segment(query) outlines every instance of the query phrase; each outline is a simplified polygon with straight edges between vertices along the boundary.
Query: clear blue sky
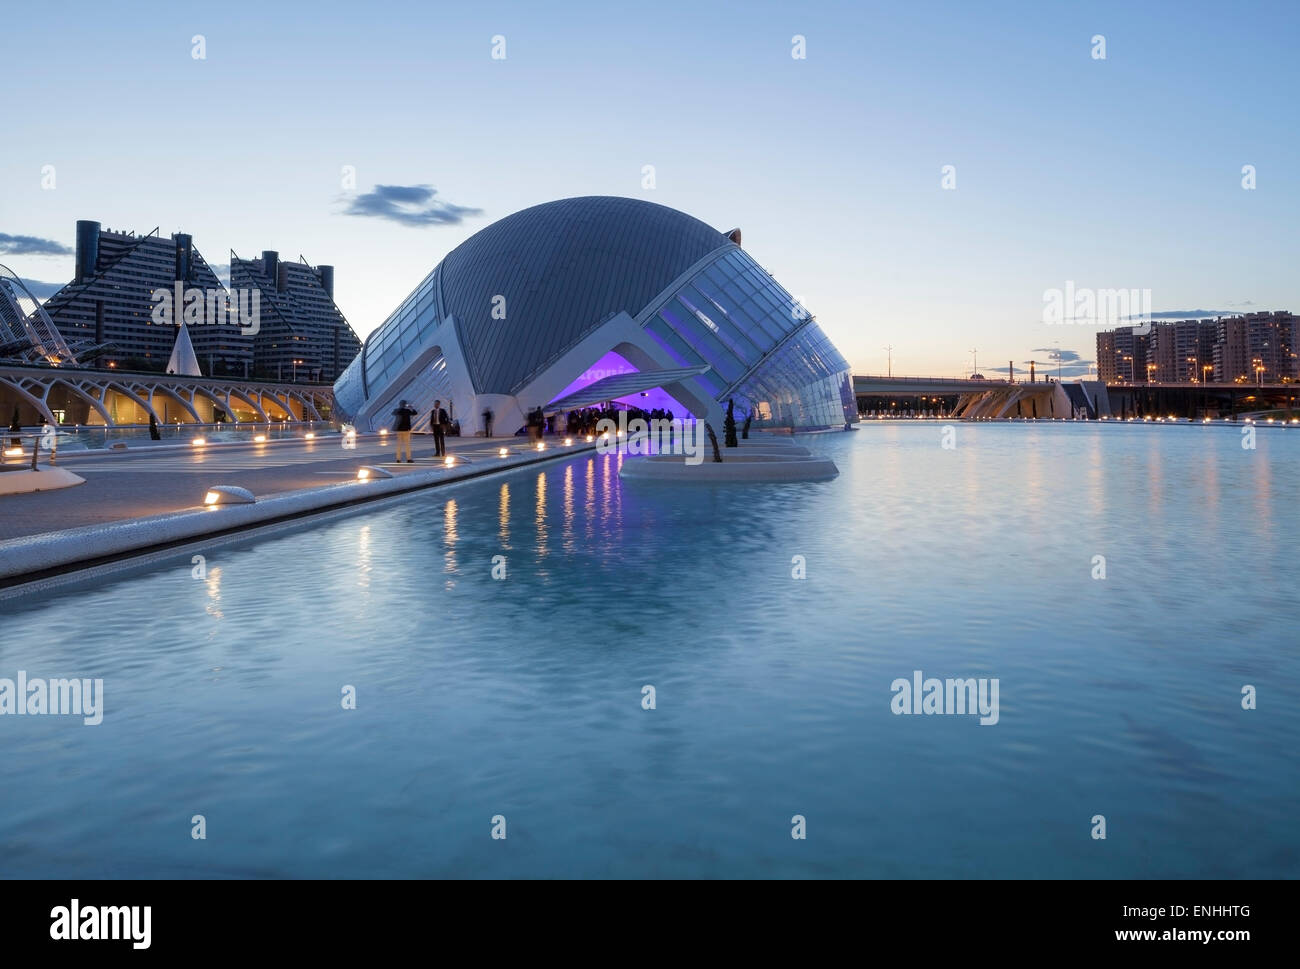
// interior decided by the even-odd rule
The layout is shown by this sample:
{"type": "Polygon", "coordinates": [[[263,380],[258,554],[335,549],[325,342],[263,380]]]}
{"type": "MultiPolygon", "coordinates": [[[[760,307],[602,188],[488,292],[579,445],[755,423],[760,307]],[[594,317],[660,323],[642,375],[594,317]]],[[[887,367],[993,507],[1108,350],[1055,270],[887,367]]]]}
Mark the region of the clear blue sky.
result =
{"type": "Polygon", "coordinates": [[[60,284],[72,276],[71,255],[40,255],[6,237],[30,236],[72,246],[78,217],[139,231],[188,231],[211,263],[270,249],[336,266],[336,300],[360,334],[373,329],[448,250],[491,221],[539,201],[589,193],[642,197],[690,212],[721,230],[742,226],[746,248],[812,310],[858,372],[884,372],[886,343],[893,343],[895,373],[955,373],[968,370],[973,346],[985,372],[1056,345],[1092,360],[1095,329],[1042,323],[1043,290],[1073,281],[1079,287],[1151,289],[1154,311],[1299,309],[1296,226],[1300,219],[1299,3],[716,3],[375,3],[31,4],[7,10],[4,74],[7,110],[0,164],[0,260],[26,278],[60,284]],[[437,200],[482,211],[451,222],[416,225],[345,211],[376,186],[434,186],[437,200]],[[941,189],[941,166],[955,165],[957,189],[941,189]],[[791,58],[793,35],[807,37],[807,60],[791,58]],[[342,166],[356,166],[356,190],[341,189],[342,166]],[[1244,164],[1256,166],[1257,189],[1240,187],[1244,164]],[[1092,35],[1106,36],[1106,60],[1092,59],[1092,35]],[[506,37],[506,60],[490,58],[496,34],[506,37]],[[205,36],[206,59],[191,58],[193,35],[205,36]],[[642,166],[655,166],[656,188],[642,189],[642,166]],[[54,165],[56,188],[41,188],[44,165],[54,165]]]}

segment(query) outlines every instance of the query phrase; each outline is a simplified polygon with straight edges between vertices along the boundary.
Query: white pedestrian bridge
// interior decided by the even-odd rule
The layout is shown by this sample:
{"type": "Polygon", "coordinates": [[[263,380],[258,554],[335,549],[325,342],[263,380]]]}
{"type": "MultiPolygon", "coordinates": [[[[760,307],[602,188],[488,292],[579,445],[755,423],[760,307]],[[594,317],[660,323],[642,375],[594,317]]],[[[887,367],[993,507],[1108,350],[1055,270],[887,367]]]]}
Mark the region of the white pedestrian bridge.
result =
{"type": "Polygon", "coordinates": [[[224,420],[233,423],[329,420],[333,402],[332,387],[280,382],[262,382],[232,378],[203,377],[0,363],[0,420],[7,426],[16,407],[20,425],[30,426],[46,422],[57,425],[106,426],[147,425],[151,416],[160,424],[212,424],[224,420]]]}

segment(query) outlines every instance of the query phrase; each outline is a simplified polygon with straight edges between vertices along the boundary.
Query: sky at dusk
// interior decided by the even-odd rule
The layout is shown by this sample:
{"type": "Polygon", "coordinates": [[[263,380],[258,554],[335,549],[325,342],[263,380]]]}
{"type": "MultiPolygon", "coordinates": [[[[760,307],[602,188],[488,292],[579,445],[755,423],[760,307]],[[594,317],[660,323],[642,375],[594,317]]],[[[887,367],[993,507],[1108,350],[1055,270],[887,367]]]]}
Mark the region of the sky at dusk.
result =
{"type": "Polygon", "coordinates": [[[969,373],[973,347],[984,373],[1060,350],[1084,369],[1093,358],[1096,326],[1044,323],[1044,290],[1075,287],[1149,289],[1155,314],[1300,309],[1296,230],[1300,217],[1300,3],[1268,3],[952,3],[697,3],[422,3],[26,4],[7,10],[5,151],[0,152],[0,261],[26,279],[55,286],[72,278],[75,220],[94,219],[108,228],[189,232],[210,264],[271,250],[336,267],[336,302],[360,335],[374,329],[449,250],[489,223],[527,206],[575,195],[625,195],[680,208],[723,231],[741,226],[746,249],[809,308],[858,373],[884,373],[890,344],[895,374],[969,373]],[[792,58],[794,36],[805,37],[806,58],[792,58]],[[1254,166],[1255,188],[1242,187],[1245,165],[1254,166]],[[493,59],[494,37],[504,37],[505,59],[493,59]],[[1104,37],[1106,59],[1094,58],[1096,34],[1104,37]]]}

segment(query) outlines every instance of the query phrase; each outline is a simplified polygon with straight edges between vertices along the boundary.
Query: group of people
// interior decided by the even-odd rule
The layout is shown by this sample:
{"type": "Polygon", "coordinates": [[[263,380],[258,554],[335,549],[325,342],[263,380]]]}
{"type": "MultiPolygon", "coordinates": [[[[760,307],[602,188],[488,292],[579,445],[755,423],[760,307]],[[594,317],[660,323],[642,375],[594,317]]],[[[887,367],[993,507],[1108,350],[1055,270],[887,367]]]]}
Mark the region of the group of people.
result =
{"type": "MultiPolygon", "coordinates": [[[[638,419],[646,421],[663,420],[672,421],[675,417],[670,409],[655,408],[648,410],[636,407],[619,408],[607,403],[604,407],[590,407],[547,415],[542,407],[536,407],[528,411],[525,428],[519,431],[538,441],[545,434],[564,434],[570,436],[582,436],[596,434],[600,420],[618,421],[620,412],[625,413],[627,422],[638,419]]],[[[404,398],[392,413],[397,441],[396,463],[414,463],[411,448],[412,424],[418,413],[404,398]]],[[[451,427],[450,418],[440,399],[435,401],[430,416],[430,428],[434,437],[436,457],[446,456],[445,438],[451,427]]],[[[493,415],[490,409],[483,412],[485,436],[492,436],[493,415]]]]}
{"type": "MultiPolygon", "coordinates": [[[[404,398],[392,413],[397,440],[396,463],[403,463],[403,452],[407,463],[414,463],[411,446],[412,420],[418,416],[418,412],[409,406],[408,402],[404,398]]],[[[442,457],[446,455],[445,438],[451,424],[449,415],[439,399],[434,401],[430,416],[430,429],[433,433],[435,446],[435,456],[442,457]]]]}
{"type": "MultiPolygon", "coordinates": [[[[591,407],[567,412],[564,416],[564,433],[571,436],[590,435],[596,433],[600,420],[609,420],[617,423],[620,409],[607,404],[605,407],[591,407]]],[[[649,422],[653,420],[673,420],[673,412],[667,409],[655,408],[648,410],[636,407],[622,408],[628,422],[639,419],[649,422]]],[[[551,417],[549,429],[550,433],[556,433],[556,417],[551,417]]]]}

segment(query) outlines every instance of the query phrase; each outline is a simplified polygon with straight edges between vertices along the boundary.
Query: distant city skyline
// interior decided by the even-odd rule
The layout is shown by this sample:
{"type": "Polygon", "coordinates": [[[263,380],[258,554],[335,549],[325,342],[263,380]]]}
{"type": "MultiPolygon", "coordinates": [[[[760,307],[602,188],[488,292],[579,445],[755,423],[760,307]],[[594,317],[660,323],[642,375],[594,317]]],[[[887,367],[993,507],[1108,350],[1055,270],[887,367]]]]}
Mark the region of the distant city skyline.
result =
{"type": "Polygon", "coordinates": [[[1043,291],[1067,286],[1149,290],[1154,320],[1300,309],[1293,228],[1300,210],[1293,46],[1300,20],[1295,4],[1261,3],[1212,10],[1096,3],[1086,12],[1019,3],[979,10],[952,3],[906,8],[828,2],[793,11],[768,2],[721,8],[667,2],[650,12],[574,2],[560,12],[507,3],[447,11],[411,4],[370,4],[352,20],[312,4],[232,5],[191,14],[161,3],[138,4],[129,19],[96,4],[11,12],[9,30],[29,41],[12,49],[4,70],[17,84],[0,176],[0,258],[44,298],[72,278],[75,221],[89,218],[113,229],[189,233],[221,275],[230,248],[249,259],[266,249],[336,267],[335,300],[360,336],[377,327],[445,254],[478,230],[519,209],[573,195],[625,195],[679,208],[724,231],[739,225],[747,251],[803,300],[858,373],[959,374],[978,365],[988,375],[1038,359],[1040,370],[1075,375],[1094,363],[1097,326],[1043,322],[1043,291]],[[87,89],[92,64],[104,83],[87,89]]]}

